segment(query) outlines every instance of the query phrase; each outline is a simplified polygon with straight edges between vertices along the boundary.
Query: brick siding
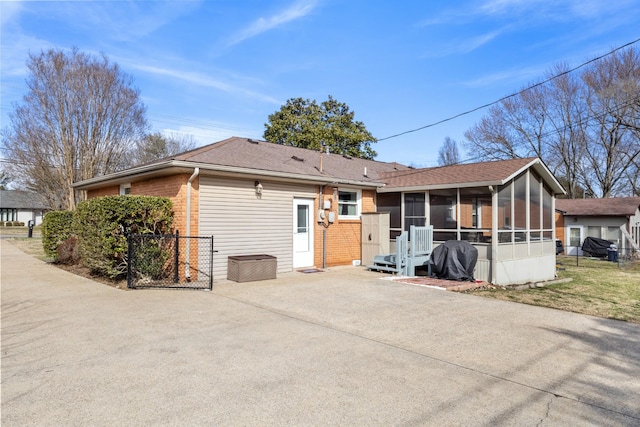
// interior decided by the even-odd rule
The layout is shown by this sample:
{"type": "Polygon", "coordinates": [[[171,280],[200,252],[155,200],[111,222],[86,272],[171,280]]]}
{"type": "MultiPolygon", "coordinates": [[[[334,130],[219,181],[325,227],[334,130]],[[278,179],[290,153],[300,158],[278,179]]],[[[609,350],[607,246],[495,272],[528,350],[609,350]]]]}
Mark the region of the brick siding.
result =
{"type": "MultiPolygon", "coordinates": [[[[331,199],[331,210],[335,215],[336,221],[326,228],[327,235],[326,240],[326,263],[328,267],[342,265],[351,265],[353,261],[361,259],[361,220],[350,220],[340,219],[338,215],[338,200],[333,198],[333,188],[328,186],[323,189],[322,200],[331,199]]],[[[324,227],[316,223],[314,233],[315,237],[314,250],[315,264],[320,267],[323,266],[323,258],[324,254],[323,241],[323,237],[324,227]]],[[[375,190],[362,190],[361,207],[363,212],[375,212],[375,190]]],[[[316,198],[315,205],[316,213],[321,202],[316,198]]]]}
{"type": "MultiPolygon", "coordinates": [[[[130,194],[163,197],[169,198],[173,202],[174,220],[173,229],[179,231],[184,236],[186,232],[186,202],[187,184],[190,174],[181,174],[132,183],[130,194]]],[[[199,207],[198,199],[199,179],[197,178],[192,182],[191,201],[191,227],[190,234],[194,236],[198,236],[198,229],[199,207]]],[[[116,185],[95,190],[89,190],[87,194],[88,199],[119,194],[120,187],[116,185]]]]}

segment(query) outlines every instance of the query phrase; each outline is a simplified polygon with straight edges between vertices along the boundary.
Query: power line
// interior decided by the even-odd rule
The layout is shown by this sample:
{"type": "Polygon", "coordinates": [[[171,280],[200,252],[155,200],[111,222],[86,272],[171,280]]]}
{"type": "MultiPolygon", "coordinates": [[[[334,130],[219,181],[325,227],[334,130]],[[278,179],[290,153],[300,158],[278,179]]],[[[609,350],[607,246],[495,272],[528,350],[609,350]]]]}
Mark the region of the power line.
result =
{"type": "Polygon", "coordinates": [[[378,142],[398,137],[407,134],[415,132],[441,124],[472,113],[499,103],[505,100],[518,95],[521,93],[545,84],[557,78],[561,77],[577,70],[589,64],[599,60],[620,50],[630,46],[640,41],[640,37],[630,42],[616,48],[607,53],[583,63],[573,68],[553,76],[541,82],[532,85],[515,93],[510,94],[492,102],[483,105],[472,109],[424,126],[402,132],[383,138],[377,139],[378,142]]]}
{"type": "MultiPolygon", "coordinates": [[[[602,120],[608,116],[630,107],[636,104],[640,100],[640,96],[636,96],[622,104],[598,114],[592,115],[587,115],[584,117],[579,119],[573,126],[581,129],[585,131],[589,128],[594,126],[593,121],[596,120],[602,120]]],[[[479,161],[487,161],[486,153],[480,153],[480,154],[457,161],[454,165],[464,164],[479,161]]],[[[560,128],[549,130],[536,136],[543,139],[551,137],[555,134],[560,134],[572,126],[565,125],[560,127],[560,128]]],[[[597,126],[598,122],[594,125],[597,126]]],[[[498,160],[496,157],[494,160],[498,160]]]]}

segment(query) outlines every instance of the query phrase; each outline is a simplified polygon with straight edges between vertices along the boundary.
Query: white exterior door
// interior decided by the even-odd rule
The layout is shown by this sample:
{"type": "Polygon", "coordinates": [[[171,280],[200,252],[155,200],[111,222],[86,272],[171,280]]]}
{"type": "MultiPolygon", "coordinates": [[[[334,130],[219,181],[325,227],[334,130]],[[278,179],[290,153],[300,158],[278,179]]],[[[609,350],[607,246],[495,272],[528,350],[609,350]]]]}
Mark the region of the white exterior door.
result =
{"type": "Polygon", "coordinates": [[[583,254],[581,249],[581,245],[584,238],[583,226],[570,226],[565,229],[565,236],[568,236],[567,242],[565,242],[565,253],[568,255],[576,255],[580,256],[583,254]]]}
{"type": "Polygon", "coordinates": [[[305,199],[294,199],[293,226],[293,268],[314,266],[313,235],[313,200],[305,199]]]}

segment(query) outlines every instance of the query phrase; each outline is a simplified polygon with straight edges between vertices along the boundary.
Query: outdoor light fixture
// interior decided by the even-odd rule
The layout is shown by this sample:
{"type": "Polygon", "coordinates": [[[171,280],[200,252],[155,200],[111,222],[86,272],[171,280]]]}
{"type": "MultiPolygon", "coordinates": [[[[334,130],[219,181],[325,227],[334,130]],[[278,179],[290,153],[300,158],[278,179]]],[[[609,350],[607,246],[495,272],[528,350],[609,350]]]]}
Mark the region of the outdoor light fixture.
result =
{"type": "Polygon", "coordinates": [[[254,186],[255,184],[255,191],[257,195],[263,194],[262,193],[263,187],[261,183],[259,181],[255,181],[254,186]]]}

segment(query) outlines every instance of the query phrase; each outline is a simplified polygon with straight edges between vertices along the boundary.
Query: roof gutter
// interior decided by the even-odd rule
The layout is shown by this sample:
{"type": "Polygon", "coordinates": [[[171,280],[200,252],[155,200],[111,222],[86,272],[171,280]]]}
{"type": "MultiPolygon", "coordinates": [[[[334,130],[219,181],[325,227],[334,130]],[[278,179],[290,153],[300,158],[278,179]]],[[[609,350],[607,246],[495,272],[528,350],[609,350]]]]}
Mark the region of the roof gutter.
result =
{"type": "Polygon", "coordinates": [[[458,188],[464,188],[483,187],[504,185],[505,181],[496,180],[498,181],[467,182],[451,183],[430,185],[430,184],[425,185],[403,186],[392,186],[388,187],[386,186],[378,189],[378,193],[401,192],[408,192],[419,191],[434,190],[458,188]]]}

